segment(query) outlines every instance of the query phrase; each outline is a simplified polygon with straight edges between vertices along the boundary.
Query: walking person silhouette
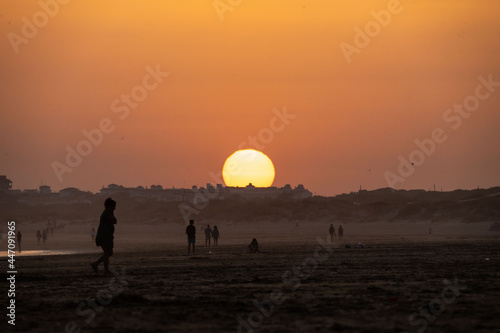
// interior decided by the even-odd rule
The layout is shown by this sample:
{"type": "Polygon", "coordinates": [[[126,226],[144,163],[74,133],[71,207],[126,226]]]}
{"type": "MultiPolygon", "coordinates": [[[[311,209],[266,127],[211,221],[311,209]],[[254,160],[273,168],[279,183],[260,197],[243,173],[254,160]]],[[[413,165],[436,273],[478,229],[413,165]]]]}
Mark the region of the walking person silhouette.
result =
{"type": "Polygon", "coordinates": [[[100,218],[100,223],[97,232],[96,239],[96,246],[101,246],[103,250],[103,255],[96,261],[90,264],[96,273],[98,272],[98,266],[102,261],[104,264],[104,273],[107,275],[111,275],[109,268],[109,258],[113,255],[114,239],[115,224],[118,222],[114,215],[114,211],[116,208],[116,201],[110,198],[106,199],[104,204],[105,208],[100,218]]]}

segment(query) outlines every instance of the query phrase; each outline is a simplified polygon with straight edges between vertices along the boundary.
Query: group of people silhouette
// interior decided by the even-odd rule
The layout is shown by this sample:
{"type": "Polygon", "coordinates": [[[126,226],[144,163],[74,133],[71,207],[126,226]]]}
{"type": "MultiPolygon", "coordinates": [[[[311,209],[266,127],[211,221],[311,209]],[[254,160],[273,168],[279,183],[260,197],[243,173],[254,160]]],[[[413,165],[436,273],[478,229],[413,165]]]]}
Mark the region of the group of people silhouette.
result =
{"type": "MultiPolygon", "coordinates": [[[[64,228],[65,224],[59,225],[57,225],[54,220],[53,222],[55,223],[51,225],[51,221],[49,220],[47,228],[43,229],[43,231],[37,230],[36,236],[37,240],[37,245],[40,245],[40,241],[43,240],[43,244],[45,245],[45,243],[48,238],[49,233],[49,231],[53,237],[53,234],[54,230],[60,228],[64,228]]],[[[23,235],[19,229],[15,235],[16,239],[16,245],[19,253],[22,253],[22,237],[23,235]]],[[[0,232],[0,239],[1,241],[3,235],[1,229],[0,232]]]]}
{"type": "Polygon", "coordinates": [[[217,226],[214,226],[213,229],[209,226],[208,224],[205,230],[205,246],[210,246],[211,244],[211,238],[213,238],[213,245],[218,245],[218,240],[220,235],[217,226]]]}
{"type": "MultiPolygon", "coordinates": [[[[186,232],[188,239],[188,255],[190,255],[192,250],[193,254],[195,254],[196,231],[196,227],[194,225],[194,220],[191,219],[188,226],[186,228],[186,232]]],[[[213,229],[208,224],[204,231],[205,235],[205,245],[206,247],[211,245],[211,240],[213,237],[213,245],[218,246],[218,240],[220,236],[219,230],[217,226],[214,226],[213,229]]]]}
{"type": "MultiPolygon", "coordinates": [[[[334,236],[335,238],[337,234],[335,230],[335,227],[331,224],[329,229],[330,239],[333,240],[334,236]]],[[[343,230],[342,225],[339,225],[338,232],[339,240],[342,239],[343,235],[343,230]]]]}
{"type": "Polygon", "coordinates": [[[49,238],[49,234],[52,238],[54,235],[54,231],[58,232],[57,231],[65,228],[65,224],[57,224],[56,220],[51,221],[49,218],[47,225],[47,227],[42,230],[43,231],[37,230],[36,236],[37,240],[37,245],[40,245],[41,240],[45,246],[47,239],[49,238]]]}
{"type": "MultiPolygon", "coordinates": [[[[109,268],[109,258],[113,255],[115,223],[117,225],[117,220],[114,214],[116,207],[116,201],[110,198],[107,198],[104,204],[105,208],[100,218],[100,223],[97,232],[92,227],[91,236],[93,241],[95,240],[96,246],[100,246],[104,252],[99,259],[90,264],[93,270],[97,273],[99,264],[103,262],[104,268],[104,273],[107,275],[111,275],[109,268]]],[[[194,220],[191,219],[188,226],[186,228],[186,232],[188,243],[188,255],[195,254],[196,232],[196,228],[194,225],[194,220]]],[[[220,235],[218,227],[214,225],[213,230],[208,224],[204,231],[205,235],[205,246],[207,247],[211,245],[211,240],[213,237],[213,245],[217,246],[220,235]]],[[[248,252],[253,253],[260,253],[258,241],[254,238],[248,247],[248,252]]],[[[329,230],[331,241],[336,236],[336,232],[332,223],[329,230]]],[[[340,240],[343,236],[343,229],[341,224],[338,229],[338,234],[340,240]]],[[[20,237],[18,237],[19,241],[20,246],[20,237]]]]}
{"type": "Polygon", "coordinates": [[[38,230],[37,233],[36,238],[37,236],[37,245],[40,245],[40,241],[43,240],[43,244],[45,245],[49,233],[48,233],[47,229],[43,229],[43,231],[38,230]]]}

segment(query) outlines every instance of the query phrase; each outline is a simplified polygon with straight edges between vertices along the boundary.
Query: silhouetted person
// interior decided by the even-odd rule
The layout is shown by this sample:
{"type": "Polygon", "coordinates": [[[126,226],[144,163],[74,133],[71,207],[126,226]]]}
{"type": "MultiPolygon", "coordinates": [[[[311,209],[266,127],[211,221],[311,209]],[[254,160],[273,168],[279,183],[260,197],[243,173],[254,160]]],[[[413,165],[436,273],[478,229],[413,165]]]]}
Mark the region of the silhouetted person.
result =
{"type": "Polygon", "coordinates": [[[212,236],[214,241],[214,245],[218,246],[218,239],[220,235],[217,226],[214,226],[213,230],[212,231],[212,236]]]}
{"type": "Polygon", "coordinates": [[[45,245],[47,238],[47,234],[46,229],[43,229],[42,236],[43,244],[45,245]]]}
{"type": "Polygon", "coordinates": [[[256,239],[254,238],[248,247],[249,251],[249,252],[254,253],[259,253],[259,245],[256,239]]]}
{"type": "Polygon", "coordinates": [[[196,232],[196,228],[194,225],[194,220],[190,220],[189,223],[190,223],[186,228],[186,232],[188,239],[188,255],[190,255],[191,245],[192,247],[193,256],[195,253],[195,242],[196,232]]]}
{"type": "Polygon", "coordinates": [[[114,233],[115,227],[114,225],[118,222],[114,215],[114,211],[116,208],[116,203],[113,199],[109,198],[104,201],[105,209],[101,215],[100,219],[100,223],[97,232],[96,239],[96,246],[101,246],[103,250],[103,255],[95,262],[90,264],[96,273],[98,272],[98,266],[102,261],[104,264],[104,272],[106,275],[110,275],[109,266],[109,258],[113,255],[114,239],[114,233]]]}
{"type": "Polygon", "coordinates": [[[338,229],[339,239],[342,239],[343,235],[343,229],[341,225],[340,225],[338,229]]]}
{"type": "Polygon", "coordinates": [[[430,227],[429,230],[428,234],[432,234],[432,229],[430,227]]]}
{"type": "Polygon", "coordinates": [[[21,248],[22,234],[19,230],[17,233],[17,243],[19,251],[20,254],[21,252],[21,248]]]}
{"type": "Polygon", "coordinates": [[[36,238],[37,236],[37,245],[40,245],[40,241],[42,237],[42,235],[39,229],[37,232],[36,238]]]}
{"type": "Polygon", "coordinates": [[[95,228],[93,227],[92,226],[91,235],[92,242],[94,242],[96,234],[95,228]]]}
{"type": "Polygon", "coordinates": [[[337,236],[336,235],[335,229],[332,223],[329,229],[329,232],[331,240],[333,240],[333,237],[337,236]]]}
{"type": "Polygon", "coordinates": [[[208,224],[207,227],[205,230],[205,245],[208,246],[210,245],[211,241],[212,234],[212,230],[208,224]]]}

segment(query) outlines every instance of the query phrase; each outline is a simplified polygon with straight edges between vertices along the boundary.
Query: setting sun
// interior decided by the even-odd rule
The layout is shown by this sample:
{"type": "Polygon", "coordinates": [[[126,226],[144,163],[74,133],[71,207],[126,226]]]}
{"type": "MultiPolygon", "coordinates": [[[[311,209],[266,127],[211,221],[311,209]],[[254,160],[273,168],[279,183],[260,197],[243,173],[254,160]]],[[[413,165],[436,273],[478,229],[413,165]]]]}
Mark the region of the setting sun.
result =
{"type": "Polygon", "coordinates": [[[272,185],[274,180],[275,174],[274,166],[270,158],[261,152],[253,149],[238,150],[226,159],[223,168],[223,178],[226,186],[241,187],[247,186],[250,183],[257,187],[268,187],[272,185]]]}

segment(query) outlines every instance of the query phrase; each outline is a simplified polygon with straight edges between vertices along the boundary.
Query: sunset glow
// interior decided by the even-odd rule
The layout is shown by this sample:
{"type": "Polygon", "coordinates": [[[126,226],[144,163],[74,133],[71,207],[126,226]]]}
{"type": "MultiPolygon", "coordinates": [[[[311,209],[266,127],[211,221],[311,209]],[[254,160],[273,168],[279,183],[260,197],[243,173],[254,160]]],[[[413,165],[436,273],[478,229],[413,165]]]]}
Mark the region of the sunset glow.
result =
{"type": "Polygon", "coordinates": [[[264,153],[251,149],[237,151],[230,156],[223,165],[223,176],[226,186],[243,187],[251,183],[253,185],[257,187],[268,187],[272,185],[275,175],[275,170],[272,161],[264,153]]]}
{"type": "Polygon", "coordinates": [[[451,189],[486,188],[500,184],[500,157],[496,143],[500,141],[500,86],[499,1],[403,0],[332,1],[328,0],[176,1],[55,1],[4,1],[0,3],[1,67],[0,175],[7,175],[15,189],[31,189],[47,183],[55,192],[70,186],[94,192],[111,183],[127,186],[148,186],[155,184],[177,188],[216,182],[210,175],[219,171],[221,163],[236,149],[265,150],[278,170],[274,186],[303,184],[316,194],[332,195],[364,188],[373,189],[391,186],[400,189],[424,188],[451,189]],[[436,145],[429,155],[416,142],[434,141],[436,145]],[[286,109],[294,118],[279,118],[274,110],[286,109]],[[479,88],[479,104],[472,98],[484,80],[491,82],[479,88]],[[411,165],[410,158],[418,162],[400,173],[401,166],[411,165]],[[435,138],[432,131],[442,129],[435,138]]]}

